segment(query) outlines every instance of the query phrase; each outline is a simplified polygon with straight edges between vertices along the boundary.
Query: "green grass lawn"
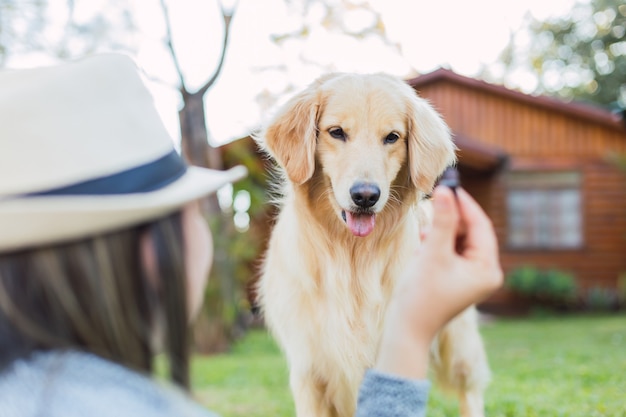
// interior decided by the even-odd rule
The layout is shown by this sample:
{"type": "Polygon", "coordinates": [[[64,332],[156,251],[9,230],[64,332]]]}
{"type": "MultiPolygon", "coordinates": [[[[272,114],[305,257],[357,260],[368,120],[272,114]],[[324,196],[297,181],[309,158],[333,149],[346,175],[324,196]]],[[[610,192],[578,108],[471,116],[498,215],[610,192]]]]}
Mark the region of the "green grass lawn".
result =
{"type": "MultiPolygon", "coordinates": [[[[486,412],[489,417],[626,417],[626,316],[604,317],[560,317],[520,320],[499,320],[482,328],[493,373],[493,380],[486,394],[486,412]]],[[[288,388],[288,375],[285,363],[270,337],[263,331],[253,331],[233,348],[230,354],[195,358],[192,371],[193,385],[196,396],[201,402],[224,417],[244,416],[249,417],[293,417],[293,405],[288,388]]],[[[457,400],[443,395],[435,387],[431,393],[428,415],[433,417],[458,416],[457,400]]]]}

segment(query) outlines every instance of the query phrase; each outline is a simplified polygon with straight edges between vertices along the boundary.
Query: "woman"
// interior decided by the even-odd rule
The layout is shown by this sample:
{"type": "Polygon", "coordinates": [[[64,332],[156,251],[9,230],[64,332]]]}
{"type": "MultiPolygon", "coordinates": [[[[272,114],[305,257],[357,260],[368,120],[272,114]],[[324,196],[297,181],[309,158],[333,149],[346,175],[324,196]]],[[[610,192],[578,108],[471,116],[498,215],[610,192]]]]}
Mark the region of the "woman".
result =
{"type": "MultiPolygon", "coordinates": [[[[211,237],[196,200],[245,175],[244,168],[221,172],[186,166],[175,151],[133,63],[122,55],[103,55],[55,67],[0,72],[0,416],[205,416],[212,415],[189,400],[189,323],[200,308],[211,259],[211,237]],[[173,384],[165,386],[152,380],[155,356],[164,352],[173,384]]],[[[440,186],[435,192],[436,215],[433,227],[412,269],[406,271],[390,311],[377,366],[365,376],[359,401],[358,415],[423,415],[429,387],[426,377],[428,344],[438,329],[463,308],[484,298],[501,283],[496,241],[490,223],[475,202],[460,189],[457,204],[451,191],[440,186]],[[461,252],[454,251],[462,224],[465,231],[461,252]],[[460,269],[465,280],[458,279],[460,269]]]]}

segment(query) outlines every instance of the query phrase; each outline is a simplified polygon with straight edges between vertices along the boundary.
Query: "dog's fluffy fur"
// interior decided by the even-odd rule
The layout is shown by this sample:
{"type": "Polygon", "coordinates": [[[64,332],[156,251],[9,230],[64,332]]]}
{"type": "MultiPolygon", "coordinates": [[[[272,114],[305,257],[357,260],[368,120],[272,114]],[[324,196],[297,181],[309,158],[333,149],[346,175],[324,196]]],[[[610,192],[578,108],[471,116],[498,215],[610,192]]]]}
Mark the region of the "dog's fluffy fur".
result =
{"type": "MultiPolygon", "coordinates": [[[[424,197],[431,189],[444,168],[455,161],[455,148],[446,125],[432,107],[400,79],[386,75],[330,74],[319,79],[281,108],[258,141],[277,162],[284,176],[280,211],[270,241],[258,287],[259,302],[267,325],[286,355],[290,370],[290,382],[298,417],[352,416],[355,410],[358,388],[366,368],[374,364],[386,309],[397,277],[419,243],[420,228],[427,220],[424,197]],[[352,195],[353,187],[359,183],[379,188],[379,198],[373,206],[364,208],[357,205],[352,195]]],[[[477,324],[476,312],[472,307],[459,316],[442,331],[433,345],[432,363],[438,382],[459,395],[461,415],[474,417],[483,415],[483,391],[490,374],[477,324]]]]}

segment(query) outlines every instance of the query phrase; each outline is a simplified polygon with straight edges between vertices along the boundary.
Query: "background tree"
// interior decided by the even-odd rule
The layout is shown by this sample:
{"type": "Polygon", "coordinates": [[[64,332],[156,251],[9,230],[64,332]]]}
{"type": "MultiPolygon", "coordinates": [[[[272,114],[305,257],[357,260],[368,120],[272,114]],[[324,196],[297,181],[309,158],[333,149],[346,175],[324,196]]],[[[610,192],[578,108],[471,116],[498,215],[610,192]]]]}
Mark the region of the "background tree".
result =
{"type": "Polygon", "coordinates": [[[82,5],[87,3],[74,0],[59,1],[37,0],[0,0],[0,67],[5,66],[12,58],[29,59],[34,62],[44,62],[83,56],[99,50],[123,50],[131,53],[135,48],[133,35],[136,30],[128,4],[123,0],[112,0],[107,2],[106,9],[96,14],[83,12],[82,5]]]}
{"type": "MultiPolygon", "coordinates": [[[[284,0],[290,12],[289,18],[293,28],[289,31],[272,33],[271,38],[276,46],[285,51],[297,51],[297,56],[289,63],[281,62],[274,65],[254,68],[259,73],[264,73],[269,76],[273,73],[280,76],[268,79],[285,79],[282,91],[270,92],[266,89],[257,94],[257,102],[263,110],[273,109],[279,99],[290,95],[306,86],[286,75],[295,73],[306,74],[305,85],[323,73],[334,71],[363,71],[360,60],[355,56],[336,56],[334,48],[327,48],[321,53],[315,48],[308,48],[309,43],[320,37],[326,38],[329,44],[346,44],[355,46],[364,41],[376,46],[376,52],[381,60],[392,60],[398,68],[406,68],[406,73],[400,75],[408,77],[416,75],[403,58],[399,44],[390,41],[380,12],[371,6],[370,1],[350,0],[284,0]]],[[[368,62],[367,71],[374,71],[372,64],[368,62]]]]}
{"type": "MultiPolygon", "coordinates": [[[[41,32],[42,28],[45,24],[45,8],[41,1],[25,2],[18,8],[16,0],[0,0],[0,66],[4,66],[13,48],[19,45],[23,49],[34,49],[34,44],[38,43],[36,39],[36,34],[41,32]],[[15,44],[18,39],[26,40],[23,45],[15,44]]],[[[15,51],[17,54],[21,51],[15,51]]]]}
{"type": "MultiPolygon", "coordinates": [[[[212,195],[204,201],[204,206],[214,236],[214,249],[213,264],[207,290],[203,313],[196,324],[196,346],[198,350],[205,353],[226,350],[232,341],[246,330],[250,307],[241,301],[245,299],[245,284],[250,278],[250,271],[243,269],[240,265],[248,265],[250,259],[257,256],[258,242],[249,235],[236,229],[233,219],[236,213],[230,199],[221,206],[217,195],[212,195]]],[[[244,164],[248,166],[251,178],[238,185],[233,191],[233,195],[243,195],[244,191],[249,195],[257,196],[263,193],[264,182],[259,185],[257,164],[250,156],[255,150],[231,146],[230,158],[225,165],[224,149],[210,145],[210,134],[205,117],[205,95],[214,85],[222,71],[228,48],[232,21],[239,1],[230,2],[218,1],[223,27],[220,54],[216,66],[201,86],[194,90],[188,88],[182,66],[179,61],[173,39],[175,33],[172,27],[168,5],[165,0],[160,0],[166,29],[164,39],[178,75],[177,89],[180,93],[181,105],[179,112],[182,154],[191,164],[208,168],[221,170],[237,164],[244,164]],[[232,149],[236,149],[239,153],[233,157],[232,149]]],[[[264,198],[255,198],[252,212],[256,213],[264,198]]]]}
{"type": "Polygon", "coordinates": [[[527,22],[528,32],[521,32],[512,36],[511,42],[501,58],[509,73],[526,69],[537,76],[537,87],[536,92],[556,95],[569,99],[574,98],[616,108],[626,108],[626,4],[621,0],[590,0],[577,3],[568,16],[553,18],[543,21],[539,21],[529,16],[527,22]]]}

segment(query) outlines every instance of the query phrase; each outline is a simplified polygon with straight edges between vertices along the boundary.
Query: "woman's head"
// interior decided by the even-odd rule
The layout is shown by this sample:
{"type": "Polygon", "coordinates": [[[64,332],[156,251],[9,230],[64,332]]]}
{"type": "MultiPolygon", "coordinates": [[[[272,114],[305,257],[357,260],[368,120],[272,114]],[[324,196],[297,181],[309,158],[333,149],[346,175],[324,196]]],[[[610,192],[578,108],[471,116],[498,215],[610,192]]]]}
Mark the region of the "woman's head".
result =
{"type": "Polygon", "coordinates": [[[13,360],[39,350],[76,349],[91,352],[139,370],[151,371],[153,357],[161,347],[154,339],[157,332],[162,334],[163,349],[169,356],[173,378],[182,384],[186,384],[188,333],[187,299],[181,214],[176,213],[158,220],[123,230],[71,242],[0,254],[0,364],[7,365],[13,360]],[[141,241],[149,240],[155,252],[156,267],[149,271],[141,254],[141,241]]]}
{"type": "Polygon", "coordinates": [[[194,201],[245,175],[245,170],[216,171],[187,166],[173,148],[173,143],[161,123],[147,91],[130,59],[119,55],[105,55],[54,67],[29,70],[0,72],[0,112],[4,115],[0,128],[0,339],[0,367],[35,350],[60,349],[84,349],[138,369],[151,370],[153,357],[160,344],[171,360],[173,378],[183,384],[187,384],[188,311],[197,310],[209,263],[210,237],[194,201]]]}

